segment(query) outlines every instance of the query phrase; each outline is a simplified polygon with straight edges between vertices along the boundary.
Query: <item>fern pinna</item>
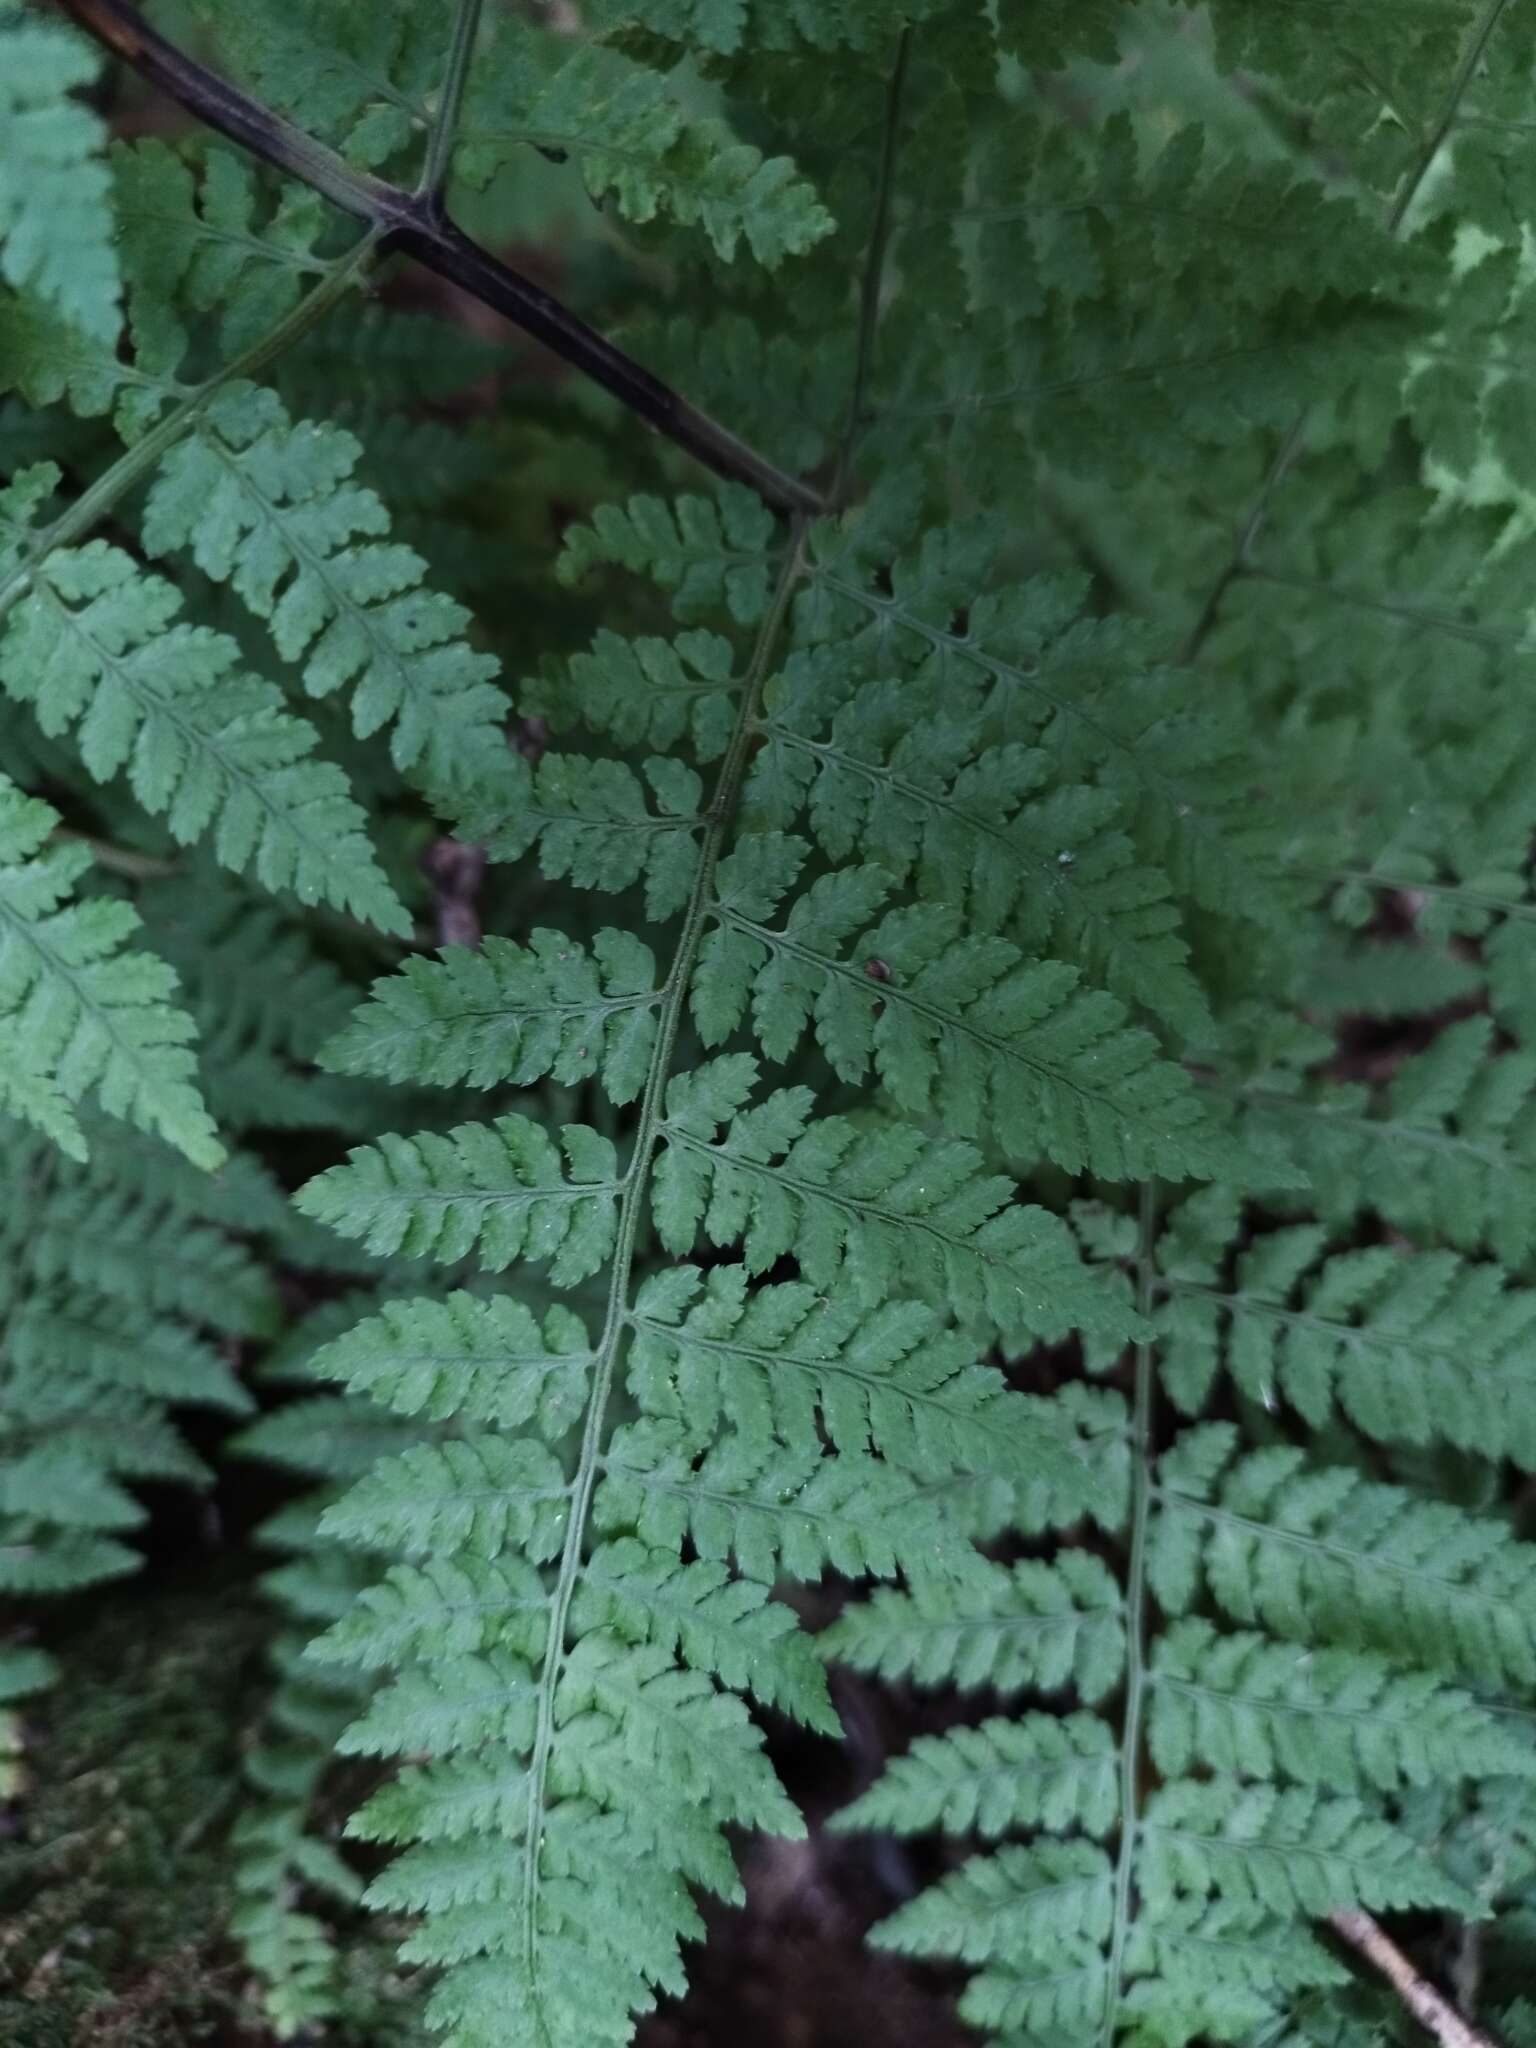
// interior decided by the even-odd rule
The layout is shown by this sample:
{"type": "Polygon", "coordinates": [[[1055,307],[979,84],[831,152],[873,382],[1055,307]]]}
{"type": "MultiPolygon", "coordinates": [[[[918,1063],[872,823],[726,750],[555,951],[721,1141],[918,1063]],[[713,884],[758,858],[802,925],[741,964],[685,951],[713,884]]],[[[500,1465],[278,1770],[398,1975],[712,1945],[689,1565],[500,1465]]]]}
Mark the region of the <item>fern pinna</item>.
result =
{"type": "MultiPolygon", "coordinates": [[[[200,1],[149,22],[124,0],[67,0],[61,11],[0,5],[0,1099],[14,1212],[0,1294],[7,1585],[44,1593],[127,1569],[136,1479],[201,1476],[167,1408],[262,1409],[231,1444],[305,1484],[267,1523],[277,1678],[233,1834],[238,1934],[283,2038],[341,2009],[326,1901],[385,1914],[433,2031],[464,2048],[630,2041],[704,1927],[697,1893],[742,1896],[732,1838],[805,1826],[768,1754],[776,1715],[838,1737],[828,1664],[943,1701],[835,1825],[921,1838],[876,1943],[965,1968],[961,2014],[999,2044],[1385,2039],[1395,1983],[1453,2024],[1426,1926],[1470,1928],[1454,1989],[1523,2039],[1535,1862],[1536,1549],[1524,1540],[1535,1461],[1530,859],[1527,118],[1536,29],[1522,0],[1177,8],[1097,0],[591,0],[570,10],[200,1]],[[586,381],[503,380],[504,350],[414,304],[358,302],[394,255],[514,320],[586,381]],[[217,132],[108,142],[94,53],[59,13],[217,132]],[[571,296],[625,322],[612,338],[490,252],[533,226],[572,243],[571,296]],[[799,1580],[841,1611],[816,1635],[774,1590],[799,1580]],[[326,1825],[357,1785],[355,1863],[326,1825]]],[[[45,1684],[51,1666],[21,1635],[0,1660],[2,1704],[45,1684]]]]}

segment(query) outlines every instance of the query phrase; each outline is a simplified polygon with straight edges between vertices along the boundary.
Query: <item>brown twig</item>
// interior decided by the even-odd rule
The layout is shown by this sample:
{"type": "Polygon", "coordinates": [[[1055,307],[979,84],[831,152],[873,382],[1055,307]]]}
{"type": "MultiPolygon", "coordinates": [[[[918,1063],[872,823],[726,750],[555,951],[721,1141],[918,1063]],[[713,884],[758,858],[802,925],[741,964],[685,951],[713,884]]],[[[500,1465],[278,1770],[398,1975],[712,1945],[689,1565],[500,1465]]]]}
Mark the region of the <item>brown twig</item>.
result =
{"type": "Polygon", "coordinates": [[[436,939],[438,946],[478,947],[483,934],[478,899],[487,864],[487,850],[478,844],[445,837],[430,842],[419,863],[433,886],[436,939]]]}
{"type": "Polygon", "coordinates": [[[824,509],[820,494],[783,471],[603,337],[548,292],[485,250],[448,218],[434,188],[411,192],[354,169],[339,155],[189,56],[151,27],[127,0],[55,0],[55,4],[123,62],[214,130],[386,235],[388,248],[399,250],[493,308],[620,400],[629,410],[723,478],[746,484],[777,512],[812,514],[824,509]]]}
{"type": "Polygon", "coordinates": [[[1363,1910],[1341,1910],[1329,1915],[1330,1926],[1386,1978],[1410,2013],[1446,2048],[1496,2048],[1491,2038],[1468,2023],[1439,1991],[1430,1984],[1384,1932],[1371,1915],[1363,1910]]]}

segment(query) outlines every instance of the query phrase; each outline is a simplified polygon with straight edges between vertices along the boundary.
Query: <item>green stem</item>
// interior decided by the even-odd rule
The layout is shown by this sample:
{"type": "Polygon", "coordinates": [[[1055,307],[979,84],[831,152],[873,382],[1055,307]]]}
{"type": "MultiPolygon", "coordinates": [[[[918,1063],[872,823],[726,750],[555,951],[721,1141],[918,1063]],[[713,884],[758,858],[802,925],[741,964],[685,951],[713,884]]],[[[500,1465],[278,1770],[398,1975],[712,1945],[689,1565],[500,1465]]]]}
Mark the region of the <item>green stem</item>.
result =
{"type": "Polygon", "coordinates": [[[129,490],[155,469],[167,453],[192,430],[213,397],[233,381],[254,375],[318,322],[346,294],[373,257],[382,236],[371,230],[332,268],[326,280],[265,335],[199,387],[81,494],[58,519],[31,539],[8,575],[0,580],[0,618],[30,585],[37,569],[50,552],[83,539],[129,490]]]}
{"type": "Polygon", "coordinates": [[[98,867],[138,881],[162,879],[176,875],[179,871],[175,862],[121,847],[72,828],[60,826],[51,836],[55,842],[84,845],[98,867]]]}
{"type": "Polygon", "coordinates": [[[854,454],[863,421],[875,334],[878,325],[885,259],[889,236],[898,138],[911,43],[911,28],[905,24],[900,32],[888,92],[880,163],[877,178],[873,226],[862,283],[853,390],[831,494],[832,504],[841,504],[848,483],[854,454]]]}
{"type": "Polygon", "coordinates": [[[1425,142],[1408,174],[1387,218],[1387,230],[1393,237],[1399,237],[1409,213],[1454,126],[1467,91],[1509,4],[1509,0],[1489,0],[1455,75],[1437,125],[1425,142]]]}
{"type": "Polygon", "coordinates": [[[440,201],[449,177],[454,146],[465,97],[482,9],[482,0],[458,0],[441,93],[429,136],[423,170],[418,195],[440,201]]]}
{"type": "Polygon", "coordinates": [[[619,1349],[631,1323],[630,1295],[637,1240],[649,1191],[653,1153],[662,1136],[664,1098],[711,903],[715,873],[752,748],[758,704],[804,563],[805,521],[800,521],[747,672],[736,723],[703,824],[698,864],[663,993],[656,1044],[637,1121],[634,1149],[620,1199],[615,1248],[604,1327],[594,1352],[593,1375],[576,1472],[572,1483],[569,1525],[551,1603],[548,1639],[540,1677],[534,1749],[529,1767],[528,1822],[524,1841],[525,1959],[531,1981],[535,1975],[538,1944],[538,1882],[549,1765],[554,1738],[556,1698],[566,1655],[570,1608],[582,1568],[593,1499],[600,1472],[619,1349]]]}
{"type": "MultiPolygon", "coordinates": [[[[1120,1760],[1120,1837],[1115,1878],[1112,1943],[1107,1972],[1101,2038],[1102,2048],[1113,2048],[1119,2015],[1126,1947],[1132,1917],[1134,1872],[1138,1835],[1139,1776],[1142,1750],[1142,1726],[1146,1687],[1146,1559],[1154,1494],[1152,1485],[1154,1348],[1150,1338],[1136,1347],[1132,1428],[1132,1522],[1125,1611],[1127,1658],[1126,1698],[1120,1760]]],[[[1156,1185],[1149,1179],[1141,1187],[1137,1295],[1138,1312],[1148,1320],[1153,1306],[1156,1185]]]]}

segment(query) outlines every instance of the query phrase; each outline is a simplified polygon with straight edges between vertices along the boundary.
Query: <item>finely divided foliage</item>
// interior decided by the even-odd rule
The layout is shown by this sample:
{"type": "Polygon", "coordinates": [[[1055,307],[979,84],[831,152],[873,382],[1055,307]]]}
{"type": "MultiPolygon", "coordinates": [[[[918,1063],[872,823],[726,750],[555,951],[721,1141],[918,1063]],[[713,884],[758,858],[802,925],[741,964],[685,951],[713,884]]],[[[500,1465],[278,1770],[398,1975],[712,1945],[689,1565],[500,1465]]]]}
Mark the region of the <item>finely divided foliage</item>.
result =
{"type": "MultiPolygon", "coordinates": [[[[230,1363],[275,1337],[256,1370],[263,1411],[235,1441],[307,1488],[262,1531],[283,1616],[261,1738],[247,1748],[235,1926],[285,2038],[340,2009],[343,1994],[324,1905],[389,1917],[427,2029],[456,2048],[622,2045],[661,1996],[684,1990],[704,1894],[744,1897],[733,1843],[804,1833],[774,1764],[780,1716],[835,1740],[840,1686],[946,1694],[923,1733],[832,1824],[944,1840],[878,1880],[899,1886],[873,1939],[964,1968],[960,2010],[1001,2047],[1383,2039],[1390,2024],[1330,1933],[1330,1915],[1489,1921],[1484,1985],[1502,2008],[1530,1973],[1536,1547],[1536,830],[1527,669],[1535,539],[1527,391],[1536,31],[1519,1],[589,0],[568,10],[195,0],[207,42],[248,100],[204,82],[119,0],[64,9],[266,162],[199,134],[118,142],[84,95],[100,71],[90,45],[50,13],[0,5],[0,1110],[12,1200],[0,1267],[0,1577],[18,1595],[101,1581],[132,1567],[133,1484],[203,1472],[168,1411],[257,1405],[230,1363]],[[636,413],[722,472],[712,485],[604,400],[506,378],[504,350],[360,289],[399,249],[550,340],[636,413]],[[749,449],[500,265],[447,217],[485,222],[487,241],[570,239],[573,293],[616,285],[637,349],[757,445],[749,449]],[[363,1759],[368,1880],[312,1820],[333,1754],[363,1759]]],[[[34,1650],[0,1650],[0,1705],[48,1683],[34,1650]]]]}

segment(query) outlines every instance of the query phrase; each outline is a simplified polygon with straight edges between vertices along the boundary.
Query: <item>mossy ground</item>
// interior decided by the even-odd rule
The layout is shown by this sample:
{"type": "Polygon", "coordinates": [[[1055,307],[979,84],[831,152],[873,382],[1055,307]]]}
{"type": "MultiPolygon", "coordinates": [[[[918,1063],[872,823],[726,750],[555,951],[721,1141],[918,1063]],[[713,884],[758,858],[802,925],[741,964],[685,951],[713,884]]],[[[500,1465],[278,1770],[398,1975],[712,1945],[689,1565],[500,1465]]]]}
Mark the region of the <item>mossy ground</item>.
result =
{"type": "MultiPolygon", "coordinates": [[[[231,1908],[229,1833],[240,1791],[240,1751],[264,1699],[263,1615],[240,1594],[151,1594],[141,1585],[105,1598],[55,1646],[69,1677],[24,1716],[23,1782],[0,1818],[0,2043],[11,2048],[272,2048],[272,2037],[254,2008],[247,1971],[224,1931],[231,1908]]],[[[385,2008],[386,1955],[368,1945],[354,1951],[357,1972],[353,2015],[327,2042],[375,2048],[398,2037],[385,2008]]]]}

